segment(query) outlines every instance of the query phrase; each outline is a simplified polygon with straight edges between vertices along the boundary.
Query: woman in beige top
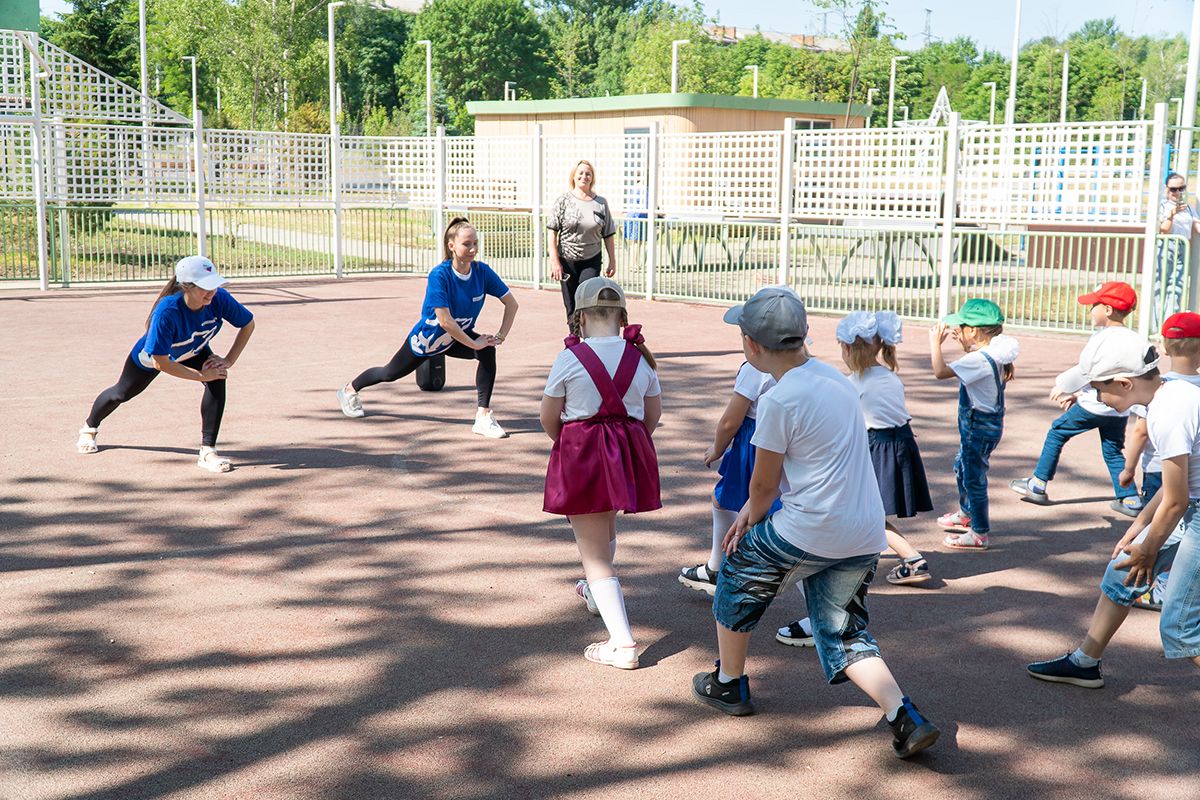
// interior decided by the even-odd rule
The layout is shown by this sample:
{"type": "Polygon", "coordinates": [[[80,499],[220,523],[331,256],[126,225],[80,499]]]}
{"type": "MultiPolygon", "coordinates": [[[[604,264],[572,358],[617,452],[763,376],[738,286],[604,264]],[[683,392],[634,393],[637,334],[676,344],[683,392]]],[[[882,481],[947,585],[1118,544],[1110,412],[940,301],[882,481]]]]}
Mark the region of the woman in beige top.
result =
{"type": "Polygon", "coordinates": [[[571,189],[556,200],[550,211],[547,226],[550,232],[550,247],[551,277],[561,283],[566,316],[569,322],[574,310],[575,291],[581,282],[600,275],[602,263],[602,249],[607,251],[608,263],[604,273],[607,277],[612,277],[616,270],[614,237],[616,230],[616,222],[605,199],[593,193],[595,173],[592,163],[581,159],[572,170],[570,180],[571,189]]]}

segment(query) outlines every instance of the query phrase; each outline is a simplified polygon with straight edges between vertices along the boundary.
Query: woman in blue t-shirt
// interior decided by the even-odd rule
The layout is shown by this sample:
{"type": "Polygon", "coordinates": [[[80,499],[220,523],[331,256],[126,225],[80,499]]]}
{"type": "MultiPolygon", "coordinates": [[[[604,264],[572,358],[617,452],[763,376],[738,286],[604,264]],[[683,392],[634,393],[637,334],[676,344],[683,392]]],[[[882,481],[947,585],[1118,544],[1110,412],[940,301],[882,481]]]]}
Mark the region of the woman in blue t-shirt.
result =
{"type": "Polygon", "coordinates": [[[385,366],[369,368],[336,392],[342,411],[347,417],[364,417],[358,392],[367,387],[396,380],[416,370],[425,360],[438,355],[477,360],[476,381],[478,407],[472,431],[489,438],[504,438],[508,435],[496,421],[490,407],[496,372],[496,348],[505,341],[516,315],[518,303],[500,277],[485,263],[473,260],[478,250],[478,235],[465,217],[453,218],[443,235],[445,260],[430,271],[420,320],[413,326],[401,348],[385,366]],[[498,297],[505,307],[499,331],[494,335],[477,333],[475,329],[487,295],[498,297]]]}
{"type": "Polygon", "coordinates": [[[222,287],[227,281],[221,277],[210,260],[201,256],[188,256],[177,263],[174,276],[161,291],[147,322],[146,332],[135,344],[116,384],[103,391],[96,399],[84,427],[80,428],[77,448],[80,453],[98,452],[96,440],[99,424],[120,405],[144,391],[160,372],[184,379],[203,382],[205,389],[201,404],[201,443],[197,463],[199,467],[211,472],[228,472],[231,468],[230,460],[216,454],[215,447],[226,399],[226,378],[248,342],[255,326],[253,315],[222,287]],[[209,344],[225,321],[240,329],[226,357],[215,356],[209,344]]]}

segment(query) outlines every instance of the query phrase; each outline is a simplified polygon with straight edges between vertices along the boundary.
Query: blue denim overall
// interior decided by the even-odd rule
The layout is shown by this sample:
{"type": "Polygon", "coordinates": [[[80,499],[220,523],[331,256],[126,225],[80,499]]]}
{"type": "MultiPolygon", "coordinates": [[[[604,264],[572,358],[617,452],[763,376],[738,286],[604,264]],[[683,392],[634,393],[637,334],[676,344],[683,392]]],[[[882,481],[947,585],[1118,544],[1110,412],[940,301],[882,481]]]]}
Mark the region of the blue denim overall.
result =
{"type": "Polygon", "coordinates": [[[985,536],[990,530],[988,511],[987,477],[990,455],[1002,438],[1004,413],[1004,386],[999,368],[993,358],[986,353],[982,353],[992,370],[997,392],[996,412],[985,412],[973,409],[964,384],[959,387],[958,425],[960,436],[960,448],[953,463],[959,495],[960,510],[970,518],[972,531],[985,536]]]}

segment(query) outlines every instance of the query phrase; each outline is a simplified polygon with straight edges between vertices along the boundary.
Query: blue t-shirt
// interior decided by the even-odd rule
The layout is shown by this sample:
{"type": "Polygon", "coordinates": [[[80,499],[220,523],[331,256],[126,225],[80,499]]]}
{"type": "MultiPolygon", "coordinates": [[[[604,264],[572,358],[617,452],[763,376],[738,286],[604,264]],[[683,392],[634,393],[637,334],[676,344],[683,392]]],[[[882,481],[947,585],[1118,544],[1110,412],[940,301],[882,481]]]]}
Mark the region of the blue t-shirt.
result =
{"type": "Polygon", "coordinates": [[[509,293],[509,289],[500,277],[484,262],[472,262],[470,273],[465,277],[454,270],[449,259],[435,266],[428,276],[427,288],[422,310],[422,318],[409,332],[409,341],[412,351],[419,355],[434,355],[447,351],[455,341],[437,322],[435,308],[445,307],[464,332],[472,332],[483,307],[487,294],[500,298],[509,293]]]}
{"type": "Polygon", "coordinates": [[[166,355],[173,361],[179,362],[196,355],[205,348],[220,329],[224,320],[228,320],[234,327],[243,328],[253,319],[253,315],[223,288],[218,288],[212,302],[198,311],[194,311],[187,306],[182,292],[170,295],[159,301],[152,314],[148,330],[136,343],[131,352],[132,359],[144,369],[155,370],[153,355],[166,355]]]}

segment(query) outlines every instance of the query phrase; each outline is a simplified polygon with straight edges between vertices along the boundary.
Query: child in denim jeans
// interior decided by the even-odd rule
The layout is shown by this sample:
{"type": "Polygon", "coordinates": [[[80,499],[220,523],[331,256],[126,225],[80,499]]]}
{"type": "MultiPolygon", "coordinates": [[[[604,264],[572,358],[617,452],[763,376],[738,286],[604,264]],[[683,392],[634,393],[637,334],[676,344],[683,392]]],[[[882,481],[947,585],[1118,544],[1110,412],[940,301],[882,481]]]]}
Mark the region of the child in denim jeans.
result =
{"type": "MultiPolygon", "coordinates": [[[[1114,548],[1101,584],[1101,594],[1086,634],[1077,650],[1056,659],[1029,664],[1026,671],[1036,679],[1090,688],[1104,686],[1099,662],[1108,644],[1127,617],[1132,603],[1147,591],[1156,574],[1170,569],[1171,575],[1163,601],[1159,632],[1167,659],[1187,658],[1200,667],[1200,513],[1200,389],[1184,380],[1164,381],[1157,368],[1158,355],[1143,336],[1124,328],[1112,328],[1095,335],[1082,352],[1070,389],[1076,391],[1089,385],[1096,390],[1100,400],[1116,410],[1127,411],[1134,405],[1146,405],[1148,438],[1162,460],[1162,486],[1114,548]]],[[[1200,324],[1191,329],[1193,336],[1200,336],[1200,324]]]]}
{"type": "Polygon", "coordinates": [[[754,367],[775,377],[778,385],[760,398],[754,442],[756,457],[749,498],[725,538],[725,556],[718,578],[713,605],[720,658],[714,671],[695,674],[691,688],[697,700],[736,717],[754,713],[744,668],[750,636],[774,597],[788,584],[802,580],[819,660],[830,683],[853,681],[878,704],[890,723],[895,755],[906,758],[931,746],[940,730],[924,718],[897,685],[867,627],[866,594],[885,543],[883,506],[868,449],[866,427],[855,387],[836,369],[810,357],[804,345],[808,330],[805,305],[791,289],[775,287],[760,290],[746,304],[729,310],[724,321],[741,326],[743,353],[754,367]],[[781,478],[786,478],[781,510],[767,516],[781,486],[781,478]]]}
{"type": "Polygon", "coordinates": [[[1004,412],[1004,386],[1015,375],[1012,365],[1019,353],[1018,341],[1003,334],[1004,315],[994,302],[977,298],[966,301],[960,311],[930,329],[930,339],[933,373],[936,379],[958,378],[960,382],[958,413],[960,447],[954,463],[960,505],[959,510],[940,517],[937,522],[946,529],[961,532],[948,535],[943,542],[948,547],[965,550],[987,550],[989,529],[987,478],[990,456],[1002,437],[1004,412]],[[941,351],[942,342],[952,336],[968,354],[948,366],[941,351]]]}

